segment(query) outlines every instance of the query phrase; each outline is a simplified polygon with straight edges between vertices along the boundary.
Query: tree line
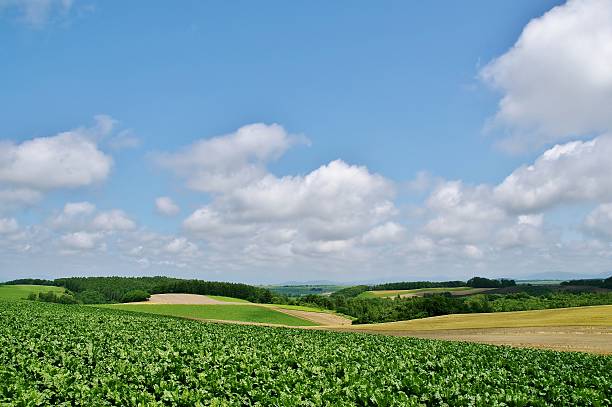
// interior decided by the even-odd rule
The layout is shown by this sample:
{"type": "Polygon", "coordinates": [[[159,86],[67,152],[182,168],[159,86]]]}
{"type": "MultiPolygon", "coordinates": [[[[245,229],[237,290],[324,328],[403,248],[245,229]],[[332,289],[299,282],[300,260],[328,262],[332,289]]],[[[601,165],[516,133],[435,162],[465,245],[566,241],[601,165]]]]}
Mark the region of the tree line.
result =
{"type": "MultiPolygon", "coordinates": [[[[36,285],[46,285],[64,287],[68,292],[64,295],[73,297],[76,302],[89,304],[145,301],[151,294],[174,293],[185,293],[207,295],[217,295],[238,298],[259,303],[270,303],[273,298],[272,293],[267,289],[241,283],[221,282],[206,281],[193,279],[188,280],[161,276],[151,277],[81,277],[59,278],[54,280],[26,279],[15,280],[3,283],[7,285],[25,284],[36,285]]],[[[53,302],[60,302],[58,295],[53,296],[43,292],[43,296],[37,296],[38,300],[53,302]]],[[[68,299],[63,297],[62,302],[67,303],[68,299]]]]}
{"type": "Polygon", "coordinates": [[[524,292],[508,294],[482,294],[458,297],[449,293],[429,294],[422,297],[394,298],[369,298],[334,296],[327,297],[312,295],[294,298],[277,298],[274,302],[297,305],[314,306],[331,310],[353,317],[355,324],[389,322],[460,313],[474,313],[499,312],[560,308],[595,305],[607,305],[612,304],[612,292],[594,293],[571,293],[567,292],[549,293],[542,295],[530,295],[524,292]]]}
{"type": "Polygon", "coordinates": [[[437,282],[431,281],[413,281],[395,282],[372,285],[360,285],[352,286],[342,289],[331,294],[332,298],[341,296],[349,298],[358,296],[362,293],[368,291],[399,290],[407,290],[433,288],[449,288],[462,287],[485,288],[501,288],[505,287],[516,286],[515,280],[507,279],[490,279],[482,277],[475,277],[465,281],[461,281],[457,280],[437,282]]]}

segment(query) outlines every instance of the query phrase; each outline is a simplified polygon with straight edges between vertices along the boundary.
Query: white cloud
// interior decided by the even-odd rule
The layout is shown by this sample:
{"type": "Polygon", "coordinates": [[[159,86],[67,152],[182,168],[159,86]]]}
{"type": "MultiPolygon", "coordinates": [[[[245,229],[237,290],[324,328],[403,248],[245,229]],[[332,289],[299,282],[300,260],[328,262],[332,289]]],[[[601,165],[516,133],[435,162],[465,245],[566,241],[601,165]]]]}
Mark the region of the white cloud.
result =
{"type": "Polygon", "coordinates": [[[96,209],[95,205],[89,202],[70,202],[65,204],[63,209],[60,213],[53,217],[50,221],[51,226],[55,228],[62,228],[78,226],[82,228],[85,224],[88,217],[94,213],[96,209]]]}
{"type": "Polygon", "coordinates": [[[179,238],[175,238],[168,243],[164,248],[165,251],[170,253],[175,254],[191,255],[197,252],[198,249],[196,245],[183,237],[179,238]]]}
{"type": "Polygon", "coordinates": [[[183,224],[188,230],[205,234],[219,234],[223,235],[240,233],[251,234],[253,229],[296,229],[300,237],[313,241],[333,241],[344,240],[359,236],[397,213],[392,201],[394,193],[393,184],[380,175],[370,173],[365,167],[352,166],[338,160],[321,167],[304,176],[290,176],[279,178],[269,174],[260,180],[242,188],[239,188],[217,197],[210,206],[195,211],[183,224]]]}
{"type": "Polygon", "coordinates": [[[142,143],[141,139],[135,135],[132,131],[128,130],[123,130],[113,137],[108,140],[108,146],[114,150],[119,150],[132,149],[140,147],[142,143]]]}
{"type": "Polygon", "coordinates": [[[222,214],[209,207],[203,207],[193,212],[182,224],[186,230],[206,238],[227,237],[241,236],[252,233],[253,229],[251,225],[234,224],[229,220],[224,218],[222,214]]]}
{"type": "Polygon", "coordinates": [[[505,127],[511,135],[501,143],[508,149],[521,150],[580,135],[591,135],[612,130],[612,48],[612,2],[608,0],[570,0],[566,4],[554,8],[541,17],[534,19],[526,26],[517,42],[509,51],[486,66],[480,73],[482,79],[501,91],[503,95],[493,125],[505,127]]]}
{"type": "Polygon", "coordinates": [[[0,188],[0,212],[33,205],[39,201],[42,197],[42,193],[38,191],[26,188],[10,188],[4,189],[0,188]]]}
{"type": "Polygon", "coordinates": [[[481,249],[476,246],[472,245],[467,245],[463,247],[463,252],[467,257],[475,259],[481,259],[484,255],[481,249]]]}
{"type": "Polygon", "coordinates": [[[194,190],[210,192],[221,192],[246,185],[265,176],[267,172],[265,168],[265,164],[280,157],[289,147],[300,142],[306,142],[305,138],[290,135],[278,124],[267,125],[259,123],[242,127],[233,133],[196,142],[179,153],[159,155],[157,159],[158,164],[186,178],[188,186],[194,190]]]}
{"type": "Polygon", "coordinates": [[[466,186],[460,181],[448,181],[440,184],[431,194],[427,201],[427,206],[433,217],[424,225],[424,230],[428,235],[440,238],[449,237],[462,241],[470,241],[479,240],[490,234],[492,230],[507,218],[506,213],[492,200],[491,187],[484,185],[474,187],[466,186]]]}
{"type": "Polygon", "coordinates": [[[128,217],[122,210],[112,210],[110,211],[102,212],[95,217],[92,222],[92,225],[95,229],[108,231],[119,230],[130,230],[135,228],[136,226],[135,222],[128,217]]]}
{"type": "Polygon", "coordinates": [[[517,169],[495,188],[495,197],[502,205],[512,211],[521,213],[538,212],[551,207],[565,203],[589,201],[607,201],[612,199],[612,165],[612,136],[604,135],[589,141],[577,141],[555,146],[545,152],[531,165],[523,166],[517,169]]]}
{"type": "Polygon", "coordinates": [[[21,14],[21,16],[26,23],[34,27],[39,27],[43,25],[47,22],[51,15],[57,12],[64,14],[68,13],[73,4],[73,0],[0,0],[0,12],[4,9],[16,8],[21,14]]]}
{"type": "Polygon", "coordinates": [[[610,239],[612,239],[612,203],[606,203],[598,206],[593,211],[589,213],[584,221],[584,226],[587,231],[599,237],[610,239]]]}
{"type": "Polygon", "coordinates": [[[71,216],[88,215],[92,214],[95,210],[95,206],[89,202],[75,202],[73,203],[68,203],[64,205],[63,213],[67,216],[71,216]]]}
{"type": "Polygon", "coordinates": [[[12,233],[16,232],[19,228],[18,222],[15,219],[11,218],[0,218],[0,235],[12,233]]]}
{"type": "Polygon", "coordinates": [[[18,144],[6,141],[0,143],[0,183],[9,184],[12,188],[23,189],[29,189],[41,191],[62,188],[73,188],[87,186],[105,180],[109,173],[113,162],[112,158],[101,152],[90,136],[92,129],[79,129],[48,137],[42,137],[28,140],[18,144]]]}
{"type": "Polygon", "coordinates": [[[93,233],[81,231],[67,234],[62,236],[61,239],[62,243],[69,249],[84,250],[89,250],[94,249],[102,237],[102,235],[98,233],[93,233]]]}
{"type": "Polygon", "coordinates": [[[167,216],[174,216],[180,212],[179,206],[175,204],[173,200],[169,197],[164,196],[156,198],[155,203],[157,211],[161,214],[167,216]]]}
{"type": "Polygon", "coordinates": [[[363,243],[368,244],[381,244],[397,242],[401,240],[404,237],[405,229],[404,227],[394,222],[387,222],[383,224],[375,227],[369,231],[364,235],[362,239],[363,243]]]}

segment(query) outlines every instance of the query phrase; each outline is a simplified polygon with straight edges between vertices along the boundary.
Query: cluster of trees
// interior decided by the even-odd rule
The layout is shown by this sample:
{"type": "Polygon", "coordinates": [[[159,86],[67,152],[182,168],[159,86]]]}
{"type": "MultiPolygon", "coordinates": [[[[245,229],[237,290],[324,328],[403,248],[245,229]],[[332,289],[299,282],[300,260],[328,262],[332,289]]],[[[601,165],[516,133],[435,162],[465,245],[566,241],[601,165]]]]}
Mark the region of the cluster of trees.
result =
{"type": "Polygon", "coordinates": [[[591,279],[571,280],[562,282],[561,285],[568,286],[589,286],[603,288],[612,289],[612,276],[605,279],[591,279]]]}
{"type": "MultiPolygon", "coordinates": [[[[81,277],[61,278],[54,280],[26,279],[15,280],[4,283],[9,285],[22,284],[58,286],[66,288],[67,294],[73,298],[79,303],[91,304],[102,303],[132,302],[144,301],[149,298],[151,294],[170,293],[184,293],[225,296],[243,299],[253,302],[262,303],[271,303],[274,295],[267,289],[240,283],[216,282],[197,280],[187,280],[175,278],[157,276],[155,277],[81,277]]],[[[59,302],[45,293],[41,298],[35,298],[38,300],[54,302],[59,302]]]]}
{"type": "Polygon", "coordinates": [[[266,289],[240,283],[216,282],[197,280],[188,280],[158,276],[156,277],[82,277],[64,278],[55,280],[56,285],[62,286],[73,292],[86,303],[105,303],[142,301],[148,298],[150,294],[171,293],[183,293],[226,296],[244,299],[252,302],[267,303],[272,302],[272,293],[266,289]]]}
{"type": "Polygon", "coordinates": [[[474,277],[466,282],[457,280],[437,282],[429,281],[416,281],[397,282],[374,285],[358,285],[345,288],[335,292],[330,296],[335,297],[342,296],[348,298],[356,297],[360,294],[367,291],[398,290],[407,290],[431,288],[473,287],[474,288],[499,288],[516,286],[515,280],[507,279],[490,279],[482,277],[474,277]]]}
{"type": "Polygon", "coordinates": [[[389,322],[460,313],[473,313],[514,311],[571,307],[579,306],[612,304],[612,292],[602,293],[552,293],[536,296],[522,292],[510,294],[483,294],[461,297],[453,296],[448,293],[433,294],[417,297],[388,299],[382,298],[361,298],[338,295],[327,297],[312,295],[296,298],[283,297],[275,298],[275,303],[284,303],[296,305],[314,306],[332,310],[353,317],[356,324],[369,323],[389,322]]]}
{"type": "Polygon", "coordinates": [[[54,286],[56,285],[54,281],[53,280],[39,279],[34,279],[29,278],[25,279],[19,279],[8,281],[1,284],[6,285],[37,285],[54,286]]]}
{"type": "Polygon", "coordinates": [[[39,294],[33,293],[29,294],[27,298],[28,300],[37,301],[50,302],[64,304],[76,304],[80,302],[70,293],[66,293],[44,292],[37,293],[39,294]]]}
{"type": "Polygon", "coordinates": [[[402,282],[386,283],[372,286],[371,290],[410,290],[415,289],[430,288],[463,287],[467,285],[467,283],[463,281],[445,281],[441,282],[423,281],[417,281],[415,282],[402,282]]]}
{"type": "Polygon", "coordinates": [[[500,288],[507,287],[516,286],[515,280],[509,279],[491,279],[480,277],[475,277],[468,280],[466,283],[467,286],[475,288],[500,288]]]}

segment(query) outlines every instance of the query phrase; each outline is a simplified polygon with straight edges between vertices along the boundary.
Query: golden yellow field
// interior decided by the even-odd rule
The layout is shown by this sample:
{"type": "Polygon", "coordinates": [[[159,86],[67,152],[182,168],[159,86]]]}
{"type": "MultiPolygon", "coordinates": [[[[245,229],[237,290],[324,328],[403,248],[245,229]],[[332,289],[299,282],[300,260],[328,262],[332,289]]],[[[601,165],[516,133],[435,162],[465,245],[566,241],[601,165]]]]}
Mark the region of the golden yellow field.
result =
{"type": "Polygon", "coordinates": [[[413,320],[376,324],[355,325],[351,328],[361,330],[375,331],[404,330],[411,331],[461,329],[488,328],[548,327],[555,326],[612,326],[612,304],[603,306],[596,306],[542,310],[496,313],[468,314],[457,314],[413,320]]]}
{"type": "Polygon", "coordinates": [[[486,314],[469,314],[449,315],[415,320],[376,324],[356,325],[344,328],[334,326],[334,330],[374,333],[389,335],[406,336],[435,339],[475,342],[523,347],[542,348],[566,351],[580,351],[604,354],[612,354],[612,305],[556,309],[486,314]]]}

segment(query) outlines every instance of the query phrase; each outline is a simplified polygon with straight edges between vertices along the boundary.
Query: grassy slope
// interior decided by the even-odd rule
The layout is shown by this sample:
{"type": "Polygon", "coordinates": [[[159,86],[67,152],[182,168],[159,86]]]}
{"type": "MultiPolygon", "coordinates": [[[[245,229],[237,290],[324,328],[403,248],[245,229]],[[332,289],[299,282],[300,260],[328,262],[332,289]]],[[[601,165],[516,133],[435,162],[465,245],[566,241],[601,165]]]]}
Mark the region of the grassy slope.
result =
{"type": "Polygon", "coordinates": [[[249,301],[242,299],[231,297],[220,296],[212,295],[207,295],[205,296],[219,301],[237,303],[250,303],[250,301],[249,301]]]}
{"type": "Polygon", "coordinates": [[[555,309],[497,313],[471,314],[463,314],[449,315],[413,320],[377,324],[355,325],[350,328],[368,331],[420,331],[479,328],[509,328],[563,326],[612,326],[612,304],[602,306],[595,306],[555,309]]]}
{"type": "Polygon", "coordinates": [[[398,295],[426,293],[431,292],[446,292],[463,291],[472,290],[472,287],[452,287],[446,288],[443,287],[439,288],[427,288],[404,290],[388,290],[368,291],[363,293],[358,296],[364,298],[387,297],[393,297],[398,295]]]}
{"type": "Polygon", "coordinates": [[[0,298],[4,299],[13,300],[26,299],[29,294],[32,293],[48,292],[53,291],[53,292],[62,293],[65,289],[62,287],[48,286],[26,285],[2,285],[0,288],[0,298]]]}
{"type": "Polygon", "coordinates": [[[274,324],[293,326],[315,326],[315,323],[296,317],[282,313],[266,307],[251,305],[200,305],[136,304],[114,304],[112,305],[101,305],[101,307],[111,308],[132,311],[199,319],[207,319],[274,324]]]}

